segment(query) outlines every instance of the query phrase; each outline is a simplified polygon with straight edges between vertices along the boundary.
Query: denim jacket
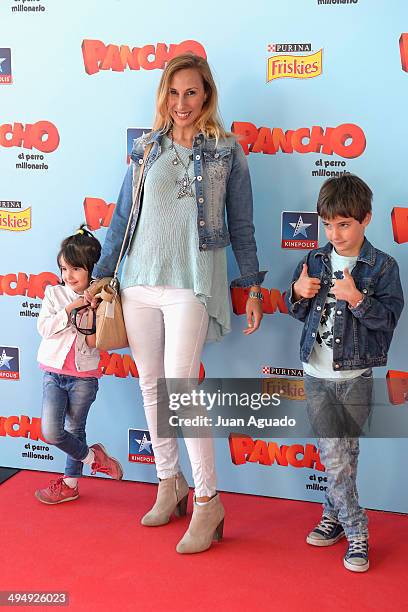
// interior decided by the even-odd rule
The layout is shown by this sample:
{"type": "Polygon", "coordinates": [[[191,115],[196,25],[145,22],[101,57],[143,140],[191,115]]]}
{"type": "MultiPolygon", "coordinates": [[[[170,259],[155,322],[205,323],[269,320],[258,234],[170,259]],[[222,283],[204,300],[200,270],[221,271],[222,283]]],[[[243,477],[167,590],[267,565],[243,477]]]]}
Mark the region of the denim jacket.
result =
{"type": "MultiPolygon", "coordinates": [[[[355,266],[351,273],[357,288],[364,296],[362,303],[356,308],[351,308],[345,300],[336,301],[333,335],[334,339],[333,350],[333,369],[337,371],[358,369],[366,367],[384,366],[387,362],[387,355],[393,334],[404,305],[403,293],[400,281],[398,265],[392,257],[377,249],[365,238],[355,266]]],[[[287,292],[285,300],[290,315],[304,323],[300,346],[300,357],[303,362],[308,363],[315,342],[322,312],[331,283],[332,274],[330,255],[332,246],[329,242],[324,247],[313,250],[298,264],[293,276],[291,289],[287,292]],[[292,292],[293,284],[299,277],[304,262],[308,267],[308,275],[321,280],[320,290],[314,298],[308,299],[303,298],[293,303],[292,292]]]]}
{"type": "MultiPolygon", "coordinates": [[[[262,283],[266,272],[260,272],[254,235],[252,191],[248,166],[242,148],[232,136],[219,140],[217,147],[215,139],[206,139],[202,133],[194,138],[192,151],[194,164],[197,211],[197,228],[200,250],[221,248],[231,244],[242,276],[232,282],[230,286],[245,287],[262,283]],[[228,229],[225,220],[225,210],[227,214],[228,229]]],[[[129,168],[125,176],[114,213],[103,245],[101,257],[93,272],[96,278],[112,276],[120,251],[140,172],[144,166],[143,182],[149,169],[161,153],[162,131],[155,131],[142,138],[135,140],[129,168]],[[143,157],[145,147],[151,143],[154,143],[144,164],[143,157]]],[[[141,203],[140,196],[135,206],[125,253],[129,248],[138,220],[141,203]]]]}

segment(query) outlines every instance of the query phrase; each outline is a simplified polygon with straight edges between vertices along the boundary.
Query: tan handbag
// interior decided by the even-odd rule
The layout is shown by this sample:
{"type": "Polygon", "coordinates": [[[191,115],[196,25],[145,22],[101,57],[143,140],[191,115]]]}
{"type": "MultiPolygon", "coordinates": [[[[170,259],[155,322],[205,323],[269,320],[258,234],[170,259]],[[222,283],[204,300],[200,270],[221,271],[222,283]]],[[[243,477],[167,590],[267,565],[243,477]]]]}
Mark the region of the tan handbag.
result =
{"type": "MultiPolygon", "coordinates": [[[[136,189],[133,193],[133,201],[119,256],[115,268],[113,276],[95,280],[90,286],[88,290],[91,295],[101,300],[96,309],[96,347],[105,351],[123,348],[129,346],[123,315],[120,294],[120,286],[118,276],[118,269],[124,253],[126,241],[129,231],[134,210],[140,195],[144,171],[141,168],[136,189]]],[[[148,145],[145,149],[143,159],[143,165],[152,146],[148,145]]]]}

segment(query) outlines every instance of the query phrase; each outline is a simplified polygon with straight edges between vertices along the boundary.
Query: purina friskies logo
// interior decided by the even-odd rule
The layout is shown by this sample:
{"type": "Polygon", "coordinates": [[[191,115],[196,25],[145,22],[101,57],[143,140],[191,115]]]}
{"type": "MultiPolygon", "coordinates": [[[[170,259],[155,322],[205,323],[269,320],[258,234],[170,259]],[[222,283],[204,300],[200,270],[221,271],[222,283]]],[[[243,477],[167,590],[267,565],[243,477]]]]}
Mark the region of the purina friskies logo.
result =
{"type": "Polygon", "coordinates": [[[282,78],[287,78],[308,79],[316,77],[322,74],[323,48],[312,53],[312,45],[309,41],[305,43],[272,43],[268,44],[267,49],[268,53],[277,53],[267,59],[267,83],[282,78]]]}

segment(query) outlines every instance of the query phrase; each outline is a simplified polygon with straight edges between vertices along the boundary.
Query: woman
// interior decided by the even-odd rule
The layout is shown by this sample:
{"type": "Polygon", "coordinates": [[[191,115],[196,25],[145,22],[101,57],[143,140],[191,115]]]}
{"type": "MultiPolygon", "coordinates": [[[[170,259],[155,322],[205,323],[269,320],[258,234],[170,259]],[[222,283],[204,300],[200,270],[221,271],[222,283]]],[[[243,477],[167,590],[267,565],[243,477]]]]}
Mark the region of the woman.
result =
{"type": "MultiPolygon", "coordinates": [[[[155,456],[159,484],[156,503],[142,519],[142,525],[155,526],[167,524],[172,513],[185,515],[189,488],[179,468],[177,441],[173,438],[158,438],[157,433],[157,378],[198,379],[201,351],[206,340],[221,338],[230,329],[226,257],[225,247],[231,242],[241,275],[231,286],[251,288],[246,308],[248,325],[243,333],[251,334],[259,327],[262,316],[262,294],[259,289],[265,273],[259,271],[252,219],[252,195],[248,167],[241,147],[233,136],[226,133],[217,114],[217,90],[207,61],[189,54],[173,58],[164,70],[157,93],[156,116],[152,132],[135,142],[128,169],[95,273],[97,278],[111,275],[118,257],[132,203],[133,192],[143,168],[143,203],[140,197],[133,218],[121,282],[123,311],[130,346],[138,369],[146,416],[155,456]],[[149,151],[146,160],[143,155],[147,146],[149,151]],[[227,213],[228,230],[225,223],[225,208],[227,213]]],[[[222,537],[224,509],[216,490],[213,442],[211,438],[197,439],[185,438],[195,485],[194,509],[189,529],[176,547],[179,553],[194,553],[208,549],[214,536],[222,537]]]]}

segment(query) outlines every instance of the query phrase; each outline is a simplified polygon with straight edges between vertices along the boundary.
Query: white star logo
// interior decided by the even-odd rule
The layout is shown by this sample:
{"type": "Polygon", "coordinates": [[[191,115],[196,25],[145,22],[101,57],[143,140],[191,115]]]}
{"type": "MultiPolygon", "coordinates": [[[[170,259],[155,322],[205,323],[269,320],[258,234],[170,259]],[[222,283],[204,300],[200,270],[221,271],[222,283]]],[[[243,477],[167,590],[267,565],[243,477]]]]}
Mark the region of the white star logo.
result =
{"type": "Polygon", "coordinates": [[[294,231],[293,238],[299,234],[300,234],[304,235],[307,239],[306,227],[307,228],[313,224],[309,223],[304,223],[301,215],[299,215],[298,221],[295,223],[289,223],[289,225],[293,227],[294,231]]]}
{"type": "Polygon", "coordinates": [[[5,349],[3,349],[3,351],[0,357],[0,367],[1,369],[4,365],[5,366],[10,370],[10,365],[9,363],[14,357],[7,356],[5,349]]]}
{"type": "Polygon", "coordinates": [[[142,440],[134,438],[139,444],[139,452],[141,452],[144,450],[145,450],[150,453],[152,453],[151,447],[150,449],[149,447],[151,446],[152,442],[148,440],[146,434],[143,434],[143,438],[141,439],[142,440]]]}
{"type": "Polygon", "coordinates": [[[6,61],[7,58],[0,58],[0,73],[3,73],[2,64],[5,60],[6,61]]]}

